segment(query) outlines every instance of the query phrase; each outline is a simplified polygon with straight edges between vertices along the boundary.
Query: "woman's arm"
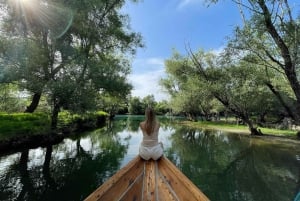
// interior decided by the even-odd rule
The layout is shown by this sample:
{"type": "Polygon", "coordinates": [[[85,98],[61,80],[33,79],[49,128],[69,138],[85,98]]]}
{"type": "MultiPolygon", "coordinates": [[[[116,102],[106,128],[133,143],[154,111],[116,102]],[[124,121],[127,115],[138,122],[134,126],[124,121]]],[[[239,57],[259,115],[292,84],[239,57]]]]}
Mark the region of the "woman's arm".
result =
{"type": "Polygon", "coordinates": [[[140,122],[139,126],[143,131],[144,129],[144,122],[140,122]]]}

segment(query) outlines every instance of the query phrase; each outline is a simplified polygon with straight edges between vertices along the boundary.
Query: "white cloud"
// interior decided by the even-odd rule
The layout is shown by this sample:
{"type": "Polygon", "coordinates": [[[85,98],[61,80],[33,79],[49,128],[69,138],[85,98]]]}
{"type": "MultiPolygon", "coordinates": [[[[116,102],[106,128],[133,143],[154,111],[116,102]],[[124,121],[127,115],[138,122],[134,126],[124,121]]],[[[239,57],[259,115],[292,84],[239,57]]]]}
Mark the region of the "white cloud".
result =
{"type": "Polygon", "coordinates": [[[164,66],[164,60],[160,58],[150,58],[146,60],[146,63],[151,65],[164,66]]]}
{"type": "MultiPolygon", "coordinates": [[[[133,62],[133,70],[129,78],[130,83],[133,85],[132,96],[136,96],[142,98],[148,95],[154,95],[156,101],[166,100],[170,99],[169,98],[168,94],[164,93],[162,88],[159,84],[159,82],[162,78],[166,76],[164,64],[165,59],[158,57],[151,57],[153,58],[137,59],[133,62]]],[[[224,46],[218,47],[220,48],[209,50],[218,55],[224,50],[224,46]]]]}
{"type": "Polygon", "coordinates": [[[134,88],[132,91],[132,96],[137,96],[141,98],[142,98],[148,95],[154,95],[156,101],[159,101],[168,99],[168,95],[164,93],[160,85],[159,84],[160,79],[165,76],[164,63],[164,59],[160,58],[148,58],[146,59],[140,59],[136,60],[133,64],[133,71],[131,75],[129,76],[129,80],[132,84],[134,88]]]}
{"type": "Polygon", "coordinates": [[[164,60],[163,58],[155,57],[151,57],[153,58],[140,59],[136,59],[133,63],[133,72],[147,72],[160,70],[164,69],[164,60]]]}
{"type": "Polygon", "coordinates": [[[220,46],[219,48],[211,50],[211,52],[212,52],[217,55],[219,55],[224,52],[225,48],[225,46],[220,46]]]}
{"type": "Polygon", "coordinates": [[[204,0],[180,0],[179,5],[178,3],[177,9],[180,9],[178,10],[185,8],[185,7],[201,3],[204,3],[204,0]]]}

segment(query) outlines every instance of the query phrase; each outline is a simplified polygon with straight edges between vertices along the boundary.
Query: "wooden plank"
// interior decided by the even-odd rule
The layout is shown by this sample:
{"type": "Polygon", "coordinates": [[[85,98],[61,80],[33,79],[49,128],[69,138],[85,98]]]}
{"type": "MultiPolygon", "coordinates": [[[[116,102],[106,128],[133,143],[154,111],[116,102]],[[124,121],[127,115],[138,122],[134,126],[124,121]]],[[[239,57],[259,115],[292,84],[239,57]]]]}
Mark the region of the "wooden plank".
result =
{"type": "Polygon", "coordinates": [[[163,157],[159,160],[158,164],[158,168],[160,173],[163,177],[168,183],[174,191],[179,199],[179,200],[200,201],[209,201],[209,200],[192,182],[170,161],[165,157],[163,157]]]}
{"type": "Polygon", "coordinates": [[[89,196],[84,201],[110,201],[114,200],[131,201],[154,201],[158,200],[165,201],[163,200],[173,201],[185,200],[194,201],[209,201],[209,199],[168,159],[164,157],[157,161],[150,160],[146,162],[138,156],[120,170],[101,186],[89,196]]]}
{"type": "Polygon", "coordinates": [[[144,168],[143,161],[141,160],[139,156],[138,156],[121,169],[114,175],[96,190],[85,199],[85,201],[109,201],[118,200],[118,199],[135,180],[137,175],[138,175],[142,173],[144,168]]]}
{"type": "Polygon", "coordinates": [[[155,197],[155,162],[152,160],[151,160],[143,162],[145,163],[144,177],[143,190],[143,200],[146,201],[152,201],[156,200],[155,197]]]}
{"type": "Polygon", "coordinates": [[[142,172],[137,178],[137,179],[128,189],[128,191],[124,192],[124,193],[120,199],[118,200],[123,201],[138,201],[142,200],[143,183],[144,173],[142,172]]]}
{"type": "Polygon", "coordinates": [[[179,201],[179,200],[171,187],[168,183],[163,177],[164,176],[160,174],[158,168],[157,171],[157,188],[157,192],[159,200],[164,201],[164,200],[173,201],[179,201]]]}

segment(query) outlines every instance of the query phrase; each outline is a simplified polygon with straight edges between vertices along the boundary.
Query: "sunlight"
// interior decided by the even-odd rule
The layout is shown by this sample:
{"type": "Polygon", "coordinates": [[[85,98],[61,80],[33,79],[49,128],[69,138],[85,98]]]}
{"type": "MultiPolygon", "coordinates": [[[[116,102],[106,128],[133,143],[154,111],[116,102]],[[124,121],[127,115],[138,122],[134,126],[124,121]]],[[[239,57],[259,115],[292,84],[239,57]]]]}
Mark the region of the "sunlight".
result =
{"type": "Polygon", "coordinates": [[[31,0],[19,0],[19,2],[26,4],[31,2],[31,0]]]}
{"type": "Polygon", "coordinates": [[[27,18],[29,14],[33,14],[38,8],[38,2],[35,1],[37,0],[9,0],[9,4],[12,9],[16,12],[17,15],[27,18]]]}
{"type": "Polygon", "coordinates": [[[35,0],[10,0],[10,2],[9,0],[10,4],[14,4],[16,6],[22,7],[24,8],[34,6],[32,5],[36,4],[35,0]]]}
{"type": "Polygon", "coordinates": [[[73,13],[71,9],[67,8],[61,4],[52,4],[43,2],[36,0],[9,0],[9,4],[17,15],[23,18],[27,30],[30,30],[33,25],[48,29],[51,34],[51,37],[58,38],[65,34],[71,25],[73,21],[73,13]]]}

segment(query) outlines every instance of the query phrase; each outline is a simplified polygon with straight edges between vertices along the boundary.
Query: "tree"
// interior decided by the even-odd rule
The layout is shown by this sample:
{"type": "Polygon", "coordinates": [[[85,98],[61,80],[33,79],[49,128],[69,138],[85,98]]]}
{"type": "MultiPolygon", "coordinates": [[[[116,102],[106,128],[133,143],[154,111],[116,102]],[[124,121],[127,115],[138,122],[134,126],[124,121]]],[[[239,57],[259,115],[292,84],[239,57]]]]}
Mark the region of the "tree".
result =
{"type": "Polygon", "coordinates": [[[260,69],[254,66],[248,65],[241,61],[236,61],[223,56],[223,55],[218,56],[211,53],[206,53],[201,51],[196,54],[190,53],[195,66],[194,73],[198,75],[200,79],[206,81],[206,86],[213,96],[227,109],[248,125],[251,134],[260,135],[261,133],[255,126],[252,117],[255,112],[254,108],[258,104],[264,104],[265,101],[256,98],[264,93],[267,93],[262,82],[260,69]],[[257,102],[257,100],[261,100],[263,102],[257,102]]]}
{"type": "Polygon", "coordinates": [[[130,114],[134,114],[139,115],[144,114],[145,108],[144,104],[142,102],[139,97],[132,97],[129,101],[129,109],[128,109],[130,114]]]}
{"type": "MultiPolygon", "coordinates": [[[[299,13],[292,9],[287,0],[282,1],[266,0],[242,0],[238,1],[232,0],[238,4],[244,21],[244,27],[236,27],[235,35],[230,41],[227,49],[230,54],[239,55],[243,58],[245,54],[251,54],[256,56],[256,59],[246,61],[256,64],[269,71],[275,70],[284,77],[285,82],[292,92],[291,98],[295,99],[293,106],[288,103],[285,98],[281,96],[284,86],[275,83],[271,80],[265,83],[273,94],[278,98],[278,100],[285,109],[287,114],[298,124],[300,123],[300,87],[298,70],[299,68],[300,24],[299,17],[299,13]],[[245,11],[250,17],[246,19],[245,11]]],[[[217,2],[216,0],[210,2],[217,2]]]]}
{"type": "Polygon", "coordinates": [[[192,63],[190,59],[181,55],[175,51],[170,59],[165,61],[166,66],[167,77],[161,80],[160,84],[162,85],[171,96],[170,104],[174,113],[182,113],[187,116],[189,120],[196,121],[198,115],[203,114],[207,119],[211,112],[212,106],[210,103],[213,98],[207,90],[206,91],[205,83],[197,78],[197,75],[192,72],[192,63]]]}
{"type": "Polygon", "coordinates": [[[0,95],[1,93],[0,100],[0,111],[5,112],[17,112],[22,111],[25,105],[25,99],[20,98],[21,94],[19,93],[17,85],[11,84],[0,84],[0,95]]]}
{"type": "MultiPolygon", "coordinates": [[[[97,107],[106,112],[109,114],[110,118],[112,118],[117,114],[124,114],[128,113],[128,97],[122,97],[114,95],[108,94],[102,94],[101,96],[100,94],[97,103],[97,107]]],[[[126,93],[128,93],[127,91],[126,93]]]]}
{"type": "Polygon", "coordinates": [[[155,108],[155,107],[157,103],[155,100],[154,95],[153,94],[145,96],[142,100],[143,105],[144,103],[144,108],[149,107],[155,108]]]}
{"type": "MultiPolygon", "coordinates": [[[[130,61],[127,59],[130,54],[134,54],[136,48],[142,46],[140,35],[131,31],[128,27],[128,17],[120,14],[120,10],[125,2],[121,0],[111,1],[92,1],[86,2],[78,1],[60,1],[58,2],[49,0],[45,3],[41,2],[35,2],[21,11],[18,4],[11,5],[9,23],[7,23],[7,33],[12,33],[24,43],[27,45],[23,47],[32,47],[34,55],[17,56],[17,60],[13,60],[9,57],[4,60],[14,66],[16,70],[11,70],[14,80],[28,84],[24,87],[33,94],[33,99],[32,104],[28,107],[27,112],[33,112],[36,108],[38,104],[42,93],[46,93],[52,105],[52,127],[56,127],[58,111],[62,108],[83,111],[91,110],[95,104],[95,99],[99,93],[108,92],[118,94],[123,94],[131,89],[131,85],[127,81],[126,77],[130,72],[130,61]],[[37,13],[44,11],[50,12],[51,9],[59,13],[72,13],[67,25],[60,34],[55,34],[56,30],[44,23],[37,13]],[[62,11],[71,11],[69,12],[58,12],[58,7],[53,5],[59,5],[62,11]],[[31,89],[27,85],[36,87],[31,89]],[[16,74],[13,72],[21,72],[16,74]],[[15,66],[14,61],[17,61],[15,66]]],[[[11,48],[3,50],[6,56],[7,54],[11,48]]],[[[66,20],[62,19],[58,22],[66,20]]]]}
{"type": "Polygon", "coordinates": [[[265,84],[265,72],[258,66],[253,64],[251,65],[243,60],[236,60],[233,55],[214,54],[213,52],[205,52],[201,50],[196,53],[189,51],[190,55],[185,57],[176,53],[170,59],[166,61],[166,66],[167,78],[163,79],[161,84],[170,92],[172,109],[176,112],[181,112],[186,113],[190,120],[194,120],[201,113],[209,120],[213,114],[226,110],[230,112],[247,124],[252,135],[253,134],[260,135],[261,133],[256,126],[256,118],[263,122],[267,114],[278,114],[280,109],[275,106],[276,102],[265,84]],[[224,107],[219,107],[221,103],[224,107]]]}
{"type": "Polygon", "coordinates": [[[169,105],[169,102],[165,100],[161,100],[163,101],[156,102],[158,103],[156,104],[154,109],[156,113],[156,114],[160,115],[164,115],[169,113],[170,115],[171,109],[169,105]]]}

